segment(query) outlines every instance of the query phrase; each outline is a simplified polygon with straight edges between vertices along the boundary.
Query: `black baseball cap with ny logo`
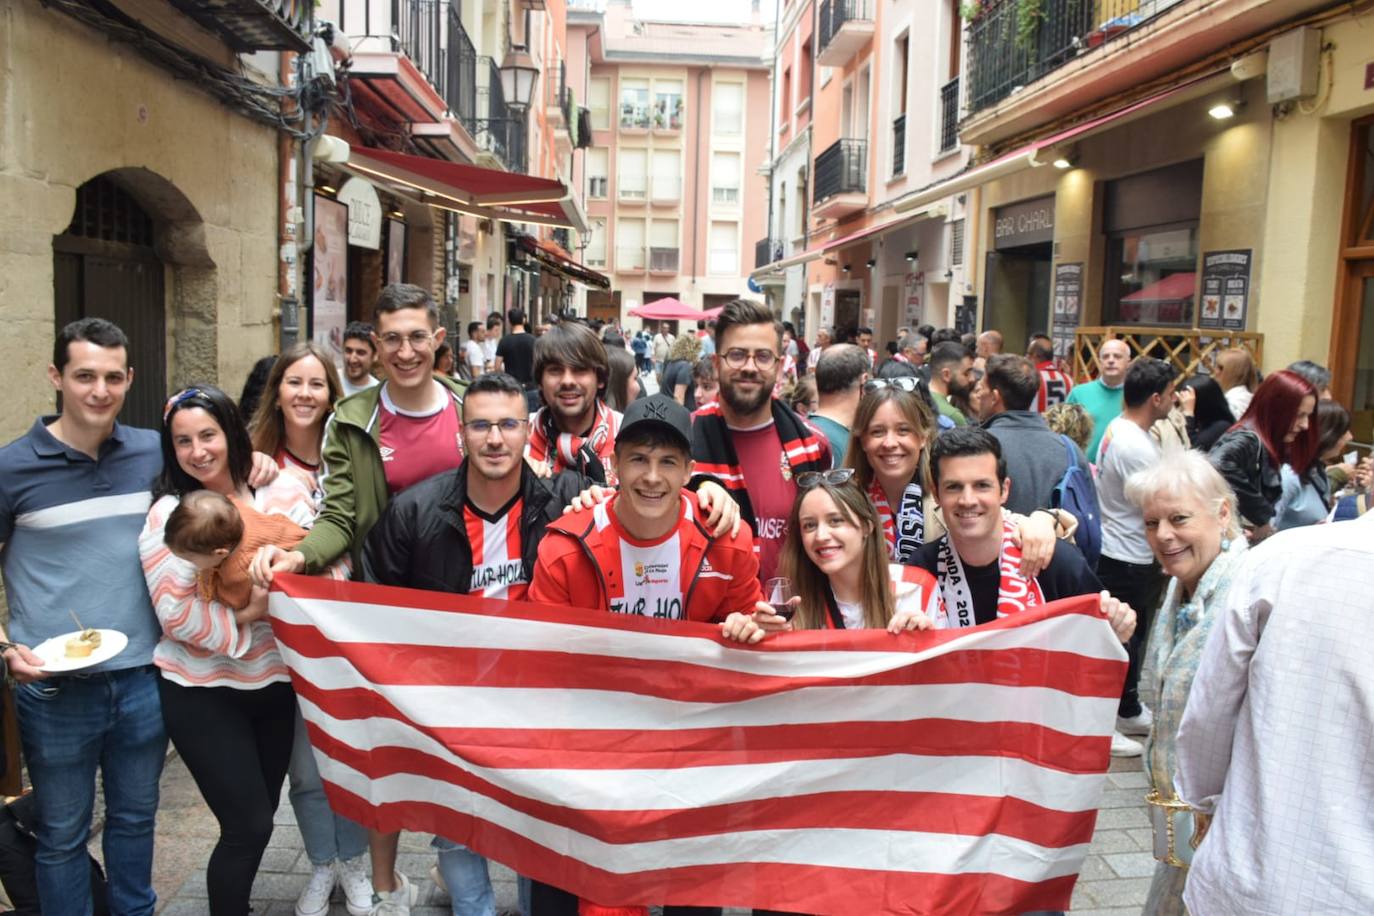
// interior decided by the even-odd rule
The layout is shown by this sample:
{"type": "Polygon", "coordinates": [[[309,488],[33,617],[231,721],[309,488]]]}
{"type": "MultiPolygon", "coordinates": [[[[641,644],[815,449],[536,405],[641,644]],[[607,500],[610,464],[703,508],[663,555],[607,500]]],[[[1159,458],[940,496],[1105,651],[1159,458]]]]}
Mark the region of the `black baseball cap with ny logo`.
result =
{"type": "Polygon", "coordinates": [[[624,412],[618,438],[623,437],[634,428],[641,424],[654,424],[672,431],[681,441],[682,447],[690,453],[691,447],[692,421],[690,413],[687,408],[671,397],[663,393],[634,400],[624,412]]]}

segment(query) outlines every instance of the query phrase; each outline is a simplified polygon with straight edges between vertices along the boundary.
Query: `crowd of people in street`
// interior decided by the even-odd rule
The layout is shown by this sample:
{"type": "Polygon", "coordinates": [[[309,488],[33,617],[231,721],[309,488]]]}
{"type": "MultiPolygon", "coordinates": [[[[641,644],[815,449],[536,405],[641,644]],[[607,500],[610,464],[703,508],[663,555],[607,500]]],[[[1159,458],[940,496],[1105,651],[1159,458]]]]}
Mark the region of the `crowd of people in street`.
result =
{"type": "MultiPolygon", "coordinates": [[[[1355,634],[1374,575],[1369,458],[1353,460],[1349,411],[1331,399],[1331,374],[1310,361],[1263,373],[1247,349],[1225,349],[1196,375],[1111,337],[1093,355],[1095,378],[1077,381],[1041,334],[1015,354],[999,332],[903,327],[884,347],[869,327],[821,328],[810,339],[759,303],[737,299],[694,328],[638,330],[569,316],[533,327],[519,308],[468,324],[466,342],[449,341],[428,291],[395,283],[382,290],[370,322],[347,325],[341,367],[310,342],[261,362],[237,401],[211,383],[183,387],[167,399],[158,431],[116,422],[134,378],[123,331],[94,317],[61,328],[47,373],[63,408],[0,450],[0,555],[11,614],[0,645],[12,679],[35,809],[34,913],[78,916],[94,911],[88,844],[98,776],[104,796],[108,912],[150,915],[158,784],[169,741],[184,761],[221,829],[205,872],[211,914],[244,916],[284,784],[313,870],[296,906],[297,916],[321,916],[337,892],[354,916],[409,914],[416,890],[397,866],[399,835],[373,832],[331,810],[267,609],[275,576],[293,573],[716,625],[723,639],[749,645],[804,629],[884,629],[892,634],[983,625],[1062,598],[1091,595],[1129,658],[1110,754],[1143,759],[1156,844],[1148,913],[1374,912],[1374,882],[1360,863],[1374,845],[1370,666],[1355,634]],[[54,675],[34,649],[72,629],[69,609],[88,627],[127,635],[124,651],[82,671],[54,675]]],[[[496,916],[486,858],[438,835],[434,873],[460,916],[496,916]]],[[[653,900],[582,900],[564,888],[521,880],[525,916],[646,914],[653,900]]],[[[721,912],[701,907],[666,907],[679,916],[721,912]]]]}

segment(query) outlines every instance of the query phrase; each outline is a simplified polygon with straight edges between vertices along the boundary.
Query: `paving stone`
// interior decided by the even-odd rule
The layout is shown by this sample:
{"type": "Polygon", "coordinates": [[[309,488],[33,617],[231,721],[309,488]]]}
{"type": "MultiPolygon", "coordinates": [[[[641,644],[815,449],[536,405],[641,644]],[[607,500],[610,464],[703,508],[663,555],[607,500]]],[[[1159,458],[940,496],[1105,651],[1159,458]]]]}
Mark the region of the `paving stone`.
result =
{"type": "Polygon", "coordinates": [[[1076,916],[1139,916],[1140,912],[1140,907],[1128,907],[1126,908],[1115,908],[1101,909],[1097,908],[1083,909],[1074,908],[1071,912],[1076,916]]]}
{"type": "Polygon", "coordinates": [[[1103,856],[1090,854],[1085,859],[1079,874],[1079,881],[1077,886],[1082,886],[1084,882],[1089,882],[1099,880],[1108,880],[1120,877],[1128,877],[1112,870],[1104,860],[1103,856]]]}
{"type": "Polygon", "coordinates": [[[203,899],[208,899],[208,894],[206,882],[206,873],[203,868],[192,873],[177,892],[176,897],[180,898],[203,899]]]}
{"type": "Polygon", "coordinates": [[[1144,803],[1145,790],[1137,788],[1127,788],[1123,789],[1109,789],[1103,793],[1099,805],[1099,809],[1130,807],[1137,807],[1144,803]]]}
{"type": "Polygon", "coordinates": [[[273,872],[290,872],[298,859],[304,858],[309,861],[302,851],[297,848],[279,847],[269,847],[264,853],[258,871],[273,872]]]}
{"type": "MultiPolygon", "coordinates": [[[[1136,843],[1141,850],[1152,852],[1154,847],[1153,829],[1147,826],[1143,828],[1134,827],[1127,830],[1128,833],[1136,843]]],[[[1148,820],[1148,815],[1142,810],[1142,814],[1148,820]]]]}
{"type": "Polygon", "coordinates": [[[1149,828],[1149,821],[1143,804],[1138,808],[1113,808],[1100,810],[1096,821],[1098,829],[1149,828]]]}
{"type": "Polygon", "coordinates": [[[1107,854],[1101,857],[1116,875],[1114,876],[1123,878],[1150,877],[1154,874],[1156,862],[1151,852],[1138,852],[1134,853],[1107,854]]]}
{"type": "Polygon", "coordinates": [[[1124,878],[1108,881],[1093,882],[1090,889],[1091,896],[1097,905],[1103,907],[1140,907],[1147,900],[1150,878],[1124,878]]]}
{"type": "Polygon", "coordinates": [[[1126,830],[1118,829],[1101,829],[1101,822],[1099,817],[1098,827],[1090,844],[1089,853],[1135,852],[1140,848],[1126,830]]]}
{"type": "Polygon", "coordinates": [[[287,874],[259,872],[253,883],[251,896],[255,899],[278,900],[295,900],[307,882],[307,877],[299,874],[287,874]]]}
{"type": "Polygon", "coordinates": [[[208,904],[205,900],[173,900],[159,911],[160,916],[205,916],[209,913],[208,904]]]}
{"type": "Polygon", "coordinates": [[[1150,783],[1148,775],[1142,770],[1136,770],[1109,772],[1107,780],[1118,788],[1139,788],[1148,790],[1150,783]]]}
{"type": "Polygon", "coordinates": [[[1087,907],[1095,906],[1097,901],[1092,897],[1088,882],[1084,882],[1081,878],[1076,884],[1070,902],[1070,910],[1075,911],[1087,907]]]}

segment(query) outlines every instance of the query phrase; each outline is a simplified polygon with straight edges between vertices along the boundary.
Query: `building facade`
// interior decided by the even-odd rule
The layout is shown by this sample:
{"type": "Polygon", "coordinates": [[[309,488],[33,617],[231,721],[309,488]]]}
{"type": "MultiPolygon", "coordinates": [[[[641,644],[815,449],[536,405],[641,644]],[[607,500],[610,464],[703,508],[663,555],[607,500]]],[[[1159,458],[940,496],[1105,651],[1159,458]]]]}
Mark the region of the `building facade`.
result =
{"type": "Polygon", "coordinates": [[[589,316],[624,320],[631,308],[670,296],[698,308],[709,308],[746,294],[750,245],[765,230],[766,194],[758,181],[749,178],[759,150],[767,146],[768,75],[770,31],[754,8],[753,21],[736,26],[636,21],[627,2],[615,0],[599,10],[575,6],[568,12],[569,79],[589,110],[591,141],[574,177],[585,196],[590,230],[584,255],[587,266],[613,275],[615,292],[588,293],[589,316]]]}

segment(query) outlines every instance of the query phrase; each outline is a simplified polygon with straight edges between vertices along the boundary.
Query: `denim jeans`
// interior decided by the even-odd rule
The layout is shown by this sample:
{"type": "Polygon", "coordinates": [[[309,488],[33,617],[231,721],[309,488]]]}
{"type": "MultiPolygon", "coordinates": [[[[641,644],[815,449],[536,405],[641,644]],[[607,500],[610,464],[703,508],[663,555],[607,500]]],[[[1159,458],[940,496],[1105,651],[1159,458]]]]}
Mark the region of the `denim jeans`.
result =
{"type": "Polygon", "coordinates": [[[466,847],[436,835],[431,844],[438,852],[438,869],[448,887],[451,899],[451,909],[454,916],[496,916],[494,893],[490,879],[487,860],[466,847]]]}
{"type": "Polygon", "coordinates": [[[86,848],[91,828],[97,767],[101,773],[106,809],[102,842],[112,915],[152,914],[157,900],[151,884],[155,820],[159,798],[159,782],[168,746],[158,691],[159,674],[152,665],[94,674],[53,677],[17,687],[16,702],[23,748],[35,792],[37,841],[36,876],[44,916],[89,916],[92,912],[89,863],[86,848]]]}
{"type": "Polygon", "coordinates": [[[316,866],[329,865],[332,861],[352,859],[363,854],[368,849],[368,834],[366,828],[332,810],[326,797],[317,764],[312,751],[306,726],[298,706],[293,747],[288,771],[290,780],[289,797],[309,860],[316,866]]]}

